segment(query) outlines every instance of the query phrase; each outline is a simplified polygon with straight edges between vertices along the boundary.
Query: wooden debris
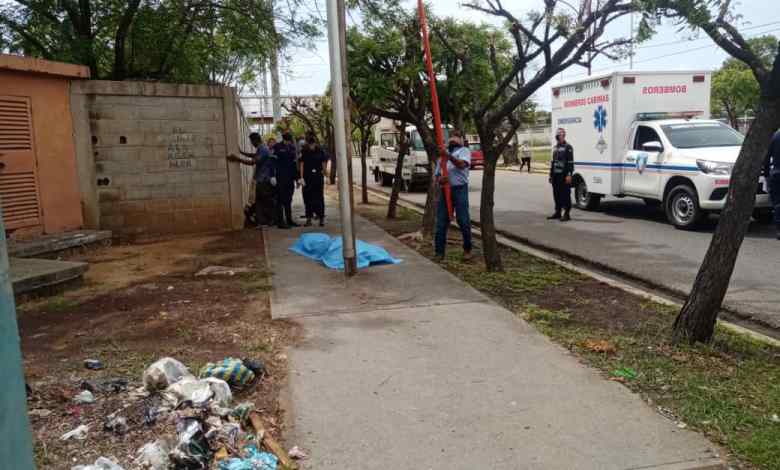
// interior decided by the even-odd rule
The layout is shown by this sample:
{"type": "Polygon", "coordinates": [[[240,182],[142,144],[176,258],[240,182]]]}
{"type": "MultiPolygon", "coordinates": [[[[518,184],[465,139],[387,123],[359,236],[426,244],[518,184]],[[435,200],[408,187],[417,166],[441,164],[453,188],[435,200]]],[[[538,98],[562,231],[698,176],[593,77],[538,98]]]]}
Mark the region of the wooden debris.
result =
{"type": "Polygon", "coordinates": [[[281,464],[286,468],[294,470],[298,468],[296,463],[290,458],[286,450],[273,437],[266,429],[262,418],[258,413],[254,411],[250,413],[249,418],[252,425],[255,429],[256,433],[260,438],[262,445],[276,456],[281,464]]]}

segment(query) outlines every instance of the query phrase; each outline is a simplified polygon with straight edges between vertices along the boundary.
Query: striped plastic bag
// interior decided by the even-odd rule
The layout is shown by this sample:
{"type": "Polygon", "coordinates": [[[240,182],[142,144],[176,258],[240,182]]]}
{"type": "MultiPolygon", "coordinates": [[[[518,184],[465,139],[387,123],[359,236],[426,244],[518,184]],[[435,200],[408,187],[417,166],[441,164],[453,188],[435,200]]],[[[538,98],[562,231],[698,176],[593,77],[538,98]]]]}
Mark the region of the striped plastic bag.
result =
{"type": "Polygon", "coordinates": [[[228,357],[219,363],[208,363],[202,367],[199,374],[200,378],[214,377],[223,380],[233,387],[242,388],[254,382],[256,377],[254,372],[244,365],[240,359],[228,357]]]}

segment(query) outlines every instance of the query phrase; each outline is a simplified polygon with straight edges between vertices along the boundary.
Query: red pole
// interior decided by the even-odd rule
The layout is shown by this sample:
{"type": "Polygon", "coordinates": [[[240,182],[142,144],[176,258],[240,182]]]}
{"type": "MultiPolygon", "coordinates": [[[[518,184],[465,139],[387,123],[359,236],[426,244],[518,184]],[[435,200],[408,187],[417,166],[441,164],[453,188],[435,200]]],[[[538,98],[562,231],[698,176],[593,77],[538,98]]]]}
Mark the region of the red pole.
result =
{"type": "MultiPolygon", "coordinates": [[[[422,35],[426,66],[431,90],[432,108],[437,146],[439,153],[441,176],[447,178],[448,176],[448,167],[447,169],[448,158],[444,143],[444,136],[442,127],[439,103],[432,61],[432,57],[429,40],[427,20],[422,0],[418,0],[418,8],[419,18],[422,35]]],[[[449,215],[451,219],[453,215],[453,209],[450,184],[448,180],[442,187],[449,215]]]]}

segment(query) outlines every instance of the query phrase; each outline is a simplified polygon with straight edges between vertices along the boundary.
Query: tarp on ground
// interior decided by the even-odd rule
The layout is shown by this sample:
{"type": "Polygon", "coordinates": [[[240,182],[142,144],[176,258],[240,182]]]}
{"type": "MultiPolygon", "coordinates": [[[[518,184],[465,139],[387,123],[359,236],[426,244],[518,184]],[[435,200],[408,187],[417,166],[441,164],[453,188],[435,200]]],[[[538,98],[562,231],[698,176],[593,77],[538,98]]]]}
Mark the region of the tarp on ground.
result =
{"type": "MultiPolygon", "coordinates": [[[[336,270],[344,270],[344,264],[342,250],[342,237],[331,237],[326,233],[303,233],[289,249],[293,252],[324,264],[328,268],[336,270]]],[[[391,256],[383,247],[367,243],[361,240],[356,240],[356,255],[358,268],[362,269],[372,266],[388,264],[397,264],[402,261],[391,256]]]]}

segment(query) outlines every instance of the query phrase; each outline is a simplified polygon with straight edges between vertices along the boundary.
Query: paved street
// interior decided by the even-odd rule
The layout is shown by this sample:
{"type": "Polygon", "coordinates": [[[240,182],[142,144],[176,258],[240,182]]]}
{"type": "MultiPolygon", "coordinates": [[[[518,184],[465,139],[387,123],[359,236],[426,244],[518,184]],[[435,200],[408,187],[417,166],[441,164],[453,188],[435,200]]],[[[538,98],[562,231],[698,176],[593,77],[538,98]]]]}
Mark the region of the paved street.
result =
{"type": "MultiPolygon", "coordinates": [[[[495,214],[498,228],[547,247],[553,247],[666,287],[687,292],[693,283],[701,260],[706,251],[715,226],[715,220],[698,232],[679,231],[667,224],[662,211],[647,208],[642,201],[633,199],[604,199],[598,212],[573,211],[573,221],[567,224],[544,220],[553,210],[550,190],[544,175],[499,171],[497,175],[495,214]]],[[[780,329],[780,242],[774,239],[772,227],[753,223],[742,249],[726,300],[726,305],[780,329]]],[[[478,219],[482,171],[472,171],[470,192],[471,196],[472,218],[478,219]]],[[[404,193],[403,198],[424,204],[425,193],[404,193]]],[[[353,166],[358,182],[360,177],[359,160],[353,166]]]]}

